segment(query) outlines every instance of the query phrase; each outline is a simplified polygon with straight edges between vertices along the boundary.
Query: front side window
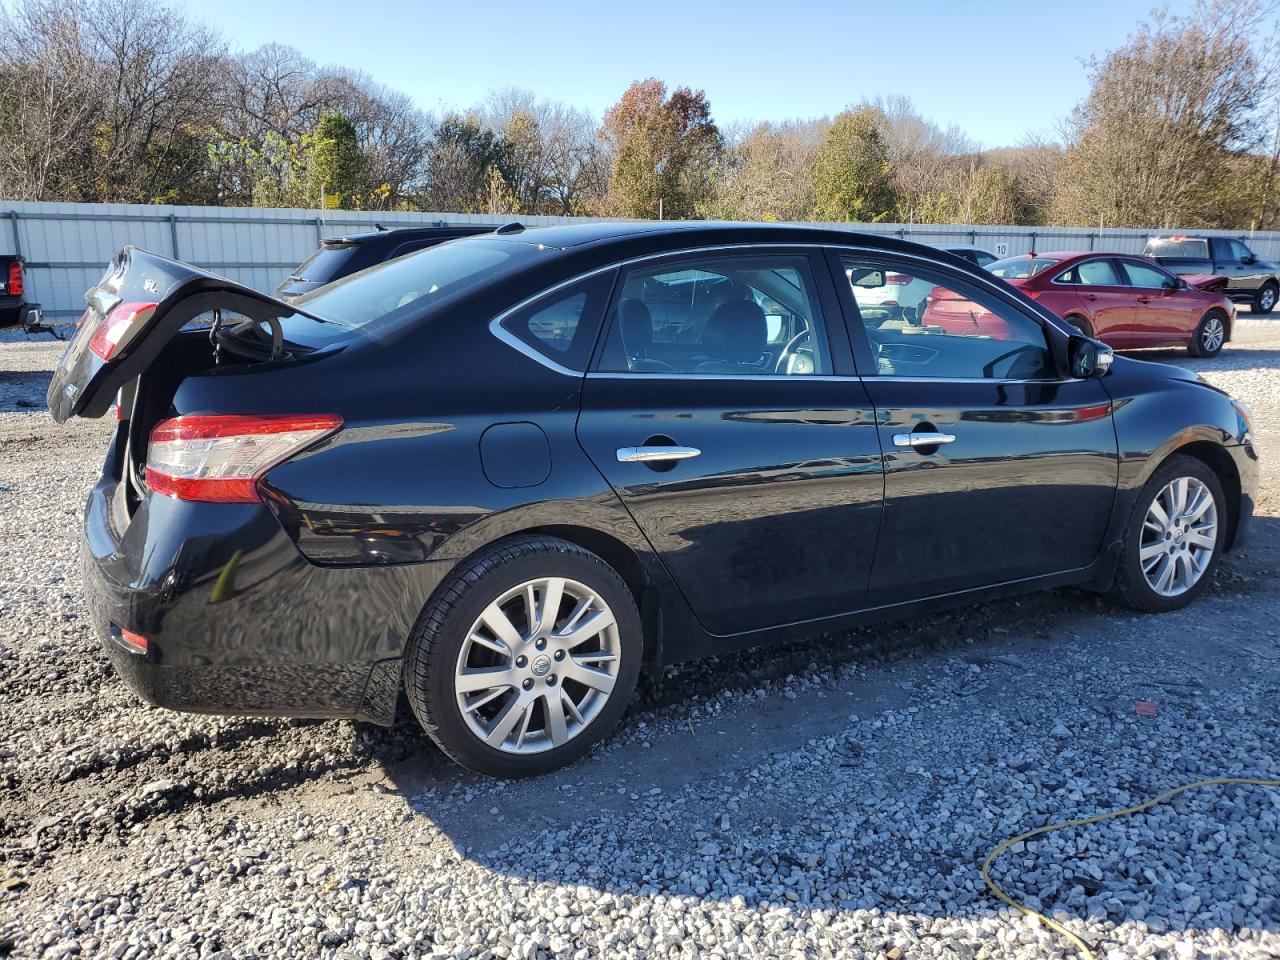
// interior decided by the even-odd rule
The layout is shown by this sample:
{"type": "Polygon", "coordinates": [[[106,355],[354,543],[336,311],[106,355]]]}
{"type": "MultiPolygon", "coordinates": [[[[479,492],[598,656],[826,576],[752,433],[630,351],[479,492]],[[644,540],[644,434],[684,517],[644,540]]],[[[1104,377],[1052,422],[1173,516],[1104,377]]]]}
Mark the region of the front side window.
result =
{"type": "Polygon", "coordinates": [[[831,363],[808,257],[754,255],[708,258],[628,269],[622,276],[608,335],[598,366],[600,370],[646,374],[688,374],[734,376],[782,375],[797,376],[831,373],[831,363]]]}
{"type": "Polygon", "coordinates": [[[1129,286],[1147,289],[1161,289],[1169,285],[1170,279],[1169,275],[1154,267],[1130,261],[1123,261],[1123,268],[1127,276],[1129,286]]]}
{"type": "Polygon", "coordinates": [[[894,265],[846,257],[843,264],[875,359],[877,375],[911,378],[946,379],[1053,379],[1057,373],[1042,326],[1034,319],[988,293],[957,279],[912,267],[912,279],[927,286],[918,311],[904,312],[894,316],[880,310],[863,310],[867,292],[881,289],[896,271],[894,265]]]}
{"type": "Polygon", "coordinates": [[[1236,240],[1227,240],[1230,259],[1241,262],[1252,258],[1252,253],[1244,244],[1236,240]]]}

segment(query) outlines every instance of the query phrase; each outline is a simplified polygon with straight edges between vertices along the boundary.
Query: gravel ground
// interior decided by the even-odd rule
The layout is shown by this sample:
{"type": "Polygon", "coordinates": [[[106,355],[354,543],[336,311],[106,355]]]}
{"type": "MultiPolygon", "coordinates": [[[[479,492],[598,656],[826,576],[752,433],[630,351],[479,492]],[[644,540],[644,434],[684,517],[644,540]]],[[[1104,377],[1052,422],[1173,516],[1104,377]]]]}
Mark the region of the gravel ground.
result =
{"type": "MultiPolygon", "coordinates": [[[[294,722],[188,716],[146,708],[111,674],[85,621],[75,560],[81,500],[94,479],[110,424],[81,421],[56,429],[41,402],[61,345],[8,333],[0,346],[0,957],[346,958],[883,957],[1068,957],[1071,948],[986,895],[976,868],[997,841],[1043,823],[1119,807],[1182,782],[1217,775],[1279,777],[1280,610],[1273,574],[1280,559],[1280,482],[1269,466],[1251,546],[1223,562],[1212,590],[1193,608],[1163,617],[1135,617],[1083,592],[1064,590],[677,668],[645,688],[620,730],[587,759],[556,775],[511,784],[482,780],[449,765],[408,721],[390,730],[344,722],[294,722]],[[1136,700],[1156,701],[1156,717],[1138,715],[1136,700]]],[[[1108,958],[1280,957],[1280,790],[1229,788],[1196,792],[1141,816],[1057,833],[1008,853],[996,866],[998,881],[1082,933],[1108,958]]],[[[1225,354],[1207,362],[1165,352],[1253,405],[1265,450],[1280,450],[1280,321],[1244,319],[1225,354]]]]}

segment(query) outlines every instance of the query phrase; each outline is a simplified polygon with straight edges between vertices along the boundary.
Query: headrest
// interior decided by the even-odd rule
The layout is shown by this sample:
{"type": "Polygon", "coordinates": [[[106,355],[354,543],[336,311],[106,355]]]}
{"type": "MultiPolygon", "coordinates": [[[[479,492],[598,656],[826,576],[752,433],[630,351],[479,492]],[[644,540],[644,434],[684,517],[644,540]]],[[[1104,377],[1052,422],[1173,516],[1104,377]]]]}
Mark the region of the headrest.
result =
{"type": "Polygon", "coordinates": [[[717,359],[738,363],[753,363],[759,360],[767,345],[768,340],[766,315],[761,307],[752,300],[732,300],[721,304],[711,315],[704,330],[702,340],[703,346],[709,354],[717,359]]]}
{"type": "Polygon", "coordinates": [[[617,310],[623,344],[628,355],[633,356],[641,355],[651,345],[653,338],[653,327],[651,313],[644,302],[635,298],[626,298],[619,302],[617,310]]]}

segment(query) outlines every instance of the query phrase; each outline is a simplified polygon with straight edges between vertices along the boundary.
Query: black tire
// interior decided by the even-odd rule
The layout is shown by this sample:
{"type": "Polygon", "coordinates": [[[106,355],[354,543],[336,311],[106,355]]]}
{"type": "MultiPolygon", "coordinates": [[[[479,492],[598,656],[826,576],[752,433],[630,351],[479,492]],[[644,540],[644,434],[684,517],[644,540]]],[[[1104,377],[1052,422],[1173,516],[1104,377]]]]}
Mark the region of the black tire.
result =
{"type": "Polygon", "coordinates": [[[1254,313],[1268,314],[1275,308],[1280,291],[1280,287],[1273,281],[1267,281],[1255,293],[1251,307],[1254,313]]]}
{"type": "Polygon", "coordinates": [[[1220,310],[1215,309],[1207,312],[1198,325],[1188,346],[1188,351],[1192,356],[1201,357],[1213,357],[1220,353],[1225,343],[1228,332],[1229,318],[1220,310]],[[1211,321],[1215,320],[1221,327],[1221,338],[1209,336],[1211,321]]]}
{"type": "Polygon", "coordinates": [[[1073,327],[1085,337],[1093,338],[1094,334],[1091,326],[1087,320],[1077,315],[1069,315],[1064,318],[1069,325],[1073,327]]]}
{"type": "Polygon", "coordinates": [[[640,671],[643,648],[642,625],[633,594],[615,570],[597,555],[571,542],[547,536],[527,536],[501,541],[469,561],[449,578],[421,614],[408,643],[404,672],[405,689],[413,712],[426,733],[452,759],[477,773],[503,778],[535,776],[557,769],[579,758],[616,725],[633,693],[640,671]],[[565,577],[584,585],[603,599],[613,613],[618,629],[619,665],[613,689],[595,717],[564,744],[533,753],[512,753],[486,744],[468,725],[457,701],[454,682],[457,663],[469,630],[486,607],[508,590],[539,577],[565,577]]]}
{"type": "Polygon", "coordinates": [[[1230,517],[1222,486],[1215,472],[1202,460],[1177,454],[1157,469],[1142,490],[1133,508],[1125,530],[1121,557],[1111,592],[1112,599],[1135,610],[1143,612],[1164,612],[1181,608],[1194,601],[1210,583],[1221,555],[1230,517]],[[1207,565],[1195,583],[1182,594],[1172,597],[1162,595],[1149,584],[1142,570],[1140,556],[1143,527],[1148,511],[1159,492],[1172,481],[1181,477],[1191,477],[1203,483],[1212,495],[1217,513],[1217,534],[1214,549],[1207,565]]]}

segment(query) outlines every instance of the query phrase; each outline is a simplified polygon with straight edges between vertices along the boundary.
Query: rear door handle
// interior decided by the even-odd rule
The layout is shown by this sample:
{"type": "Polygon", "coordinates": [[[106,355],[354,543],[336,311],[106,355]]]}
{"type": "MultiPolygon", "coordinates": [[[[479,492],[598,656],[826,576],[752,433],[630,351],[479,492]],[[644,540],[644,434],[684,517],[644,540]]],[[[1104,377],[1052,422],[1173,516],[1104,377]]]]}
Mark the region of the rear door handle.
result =
{"type": "Polygon", "coordinates": [[[1094,294],[1082,294],[1083,298],[1091,301],[1095,301],[1099,299],[1098,295],[1094,294]]]}
{"type": "Polygon", "coordinates": [[[892,437],[894,445],[901,448],[931,446],[951,443],[956,440],[956,436],[938,432],[914,432],[896,434],[892,437]]]}
{"type": "Polygon", "coordinates": [[[619,462],[637,462],[646,463],[689,459],[699,456],[701,452],[698,448],[679,446],[656,445],[652,446],[622,447],[617,449],[616,455],[619,462]]]}

